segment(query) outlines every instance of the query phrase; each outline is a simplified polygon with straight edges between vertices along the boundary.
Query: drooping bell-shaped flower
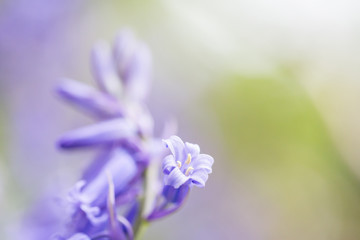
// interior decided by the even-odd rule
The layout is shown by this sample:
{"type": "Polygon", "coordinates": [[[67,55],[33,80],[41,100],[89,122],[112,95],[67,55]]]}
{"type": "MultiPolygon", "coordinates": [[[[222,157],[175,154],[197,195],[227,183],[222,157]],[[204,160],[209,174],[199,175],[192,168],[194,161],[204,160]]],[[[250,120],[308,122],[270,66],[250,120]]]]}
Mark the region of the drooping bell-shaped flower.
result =
{"type": "MultiPolygon", "coordinates": [[[[106,169],[104,174],[107,178],[107,193],[103,193],[102,195],[106,200],[106,204],[103,210],[103,217],[104,219],[100,227],[94,227],[90,229],[78,229],[68,238],[66,240],[81,240],[100,239],[125,240],[133,240],[134,237],[132,227],[129,221],[125,218],[117,214],[116,207],[116,185],[114,184],[114,180],[117,181],[120,179],[114,179],[110,170],[111,169],[106,169]]],[[[55,240],[65,240],[64,237],[58,236],[55,240]]]]}
{"type": "Polygon", "coordinates": [[[181,207],[189,193],[191,187],[193,186],[204,187],[210,173],[212,172],[212,167],[214,160],[212,157],[206,154],[200,154],[200,149],[198,145],[189,143],[184,143],[178,136],[172,136],[168,139],[163,141],[166,147],[170,149],[170,154],[165,157],[162,163],[162,168],[164,175],[164,184],[160,199],[149,216],[147,216],[147,220],[150,221],[164,217],[176,211],[181,207]]]}
{"type": "Polygon", "coordinates": [[[210,173],[212,172],[212,167],[214,160],[210,155],[204,154],[200,154],[200,149],[197,144],[185,143],[177,136],[173,136],[168,139],[163,141],[170,150],[171,154],[165,157],[163,161],[162,167],[164,175],[164,184],[174,187],[176,189],[184,184],[193,185],[200,187],[204,187],[210,173]]]}
{"type": "Polygon", "coordinates": [[[112,188],[114,198],[126,193],[132,182],[137,175],[137,169],[136,164],[132,156],[125,151],[120,149],[114,149],[105,154],[99,159],[96,161],[103,161],[102,166],[98,169],[93,168],[93,173],[88,171],[85,178],[79,181],[69,193],[68,200],[72,207],[72,231],[76,232],[83,231],[89,233],[99,225],[103,225],[107,218],[106,209],[108,194],[108,185],[109,187],[108,175],[111,174],[113,183],[112,188]]]}

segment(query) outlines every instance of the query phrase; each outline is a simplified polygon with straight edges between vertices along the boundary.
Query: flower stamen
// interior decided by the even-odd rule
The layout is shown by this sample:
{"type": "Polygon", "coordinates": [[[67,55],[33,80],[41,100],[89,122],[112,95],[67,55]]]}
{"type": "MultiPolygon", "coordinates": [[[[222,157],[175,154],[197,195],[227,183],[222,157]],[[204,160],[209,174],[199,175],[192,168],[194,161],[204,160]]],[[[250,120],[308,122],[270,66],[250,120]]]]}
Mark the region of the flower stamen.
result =
{"type": "Polygon", "coordinates": [[[186,176],[189,176],[190,172],[190,171],[194,170],[194,168],[190,166],[191,167],[188,167],[185,173],[186,176]]]}
{"type": "Polygon", "coordinates": [[[187,156],[187,160],[184,162],[189,165],[191,162],[192,158],[190,153],[189,152],[187,156]]]}
{"type": "Polygon", "coordinates": [[[180,161],[176,161],[177,163],[178,168],[181,168],[182,164],[180,161]]]}

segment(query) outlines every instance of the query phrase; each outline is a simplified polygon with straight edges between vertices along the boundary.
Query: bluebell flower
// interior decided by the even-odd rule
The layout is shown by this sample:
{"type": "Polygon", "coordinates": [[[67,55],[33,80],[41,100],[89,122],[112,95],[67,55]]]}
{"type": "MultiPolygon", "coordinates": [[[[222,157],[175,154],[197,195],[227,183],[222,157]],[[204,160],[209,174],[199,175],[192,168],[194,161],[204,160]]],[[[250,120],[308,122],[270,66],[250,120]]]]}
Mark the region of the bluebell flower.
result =
{"type": "Polygon", "coordinates": [[[59,146],[63,148],[68,148],[83,147],[101,144],[116,142],[120,142],[131,139],[136,138],[137,134],[137,129],[134,123],[127,119],[119,118],[117,119],[109,120],[98,123],[71,131],[63,135],[58,141],[59,146]]]}
{"type": "MultiPolygon", "coordinates": [[[[94,118],[96,123],[65,133],[58,141],[58,146],[62,149],[67,150],[88,147],[95,147],[101,152],[85,170],[81,178],[69,192],[62,205],[68,211],[64,211],[64,220],[56,225],[61,227],[52,235],[55,240],[87,240],[94,239],[133,240],[143,223],[165,217],[179,209],[183,204],[189,193],[192,186],[204,187],[210,173],[212,172],[213,158],[205,154],[200,154],[200,149],[198,145],[184,142],[177,136],[173,136],[162,142],[160,138],[155,137],[153,131],[154,127],[152,117],[144,103],[148,91],[151,62],[150,53],[145,45],[137,40],[128,30],[124,30],[117,36],[113,50],[107,44],[99,44],[94,47],[91,57],[92,68],[97,88],[92,87],[70,80],[64,80],[57,90],[60,96],[94,118]],[[163,182],[159,175],[161,169],[164,175],[163,182]]],[[[165,126],[165,134],[170,133],[165,126]]]]}
{"type": "Polygon", "coordinates": [[[75,81],[68,79],[63,79],[61,83],[57,89],[58,94],[76,107],[85,112],[96,118],[103,119],[108,119],[123,116],[124,112],[122,105],[118,102],[116,98],[109,94],[107,94],[85,84],[75,81]]]}
{"type": "Polygon", "coordinates": [[[147,108],[143,102],[147,95],[150,81],[151,59],[151,55],[147,46],[143,43],[137,40],[129,30],[123,30],[118,35],[115,41],[113,50],[106,44],[102,43],[95,46],[92,51],[91,60],[93,73],[98,89],[86,85],[69,79],[63,79],[56,90],[60,96],[78,108],[89,114],[96,119],[103,120],[110,120],[116,118],[125,118],[137,127],[137,134],[141,137],[151,138],[153,133],[153,120],[147,108]]]}
{"type": "Polygon", "coordinates": [[[171,154],[165,157],[163,161],[162,167],[164,175],[164,183],[175,188],[176,189],[185,184],[190,186],[194,185],[200,187],[204,187],[210,173],[212,172],[212,167],[214,160],[210,155],[204,154],[200,154],[200,149],[197,144],[185,143],[177,136],[173,136],[168,139],[163,141],[170,150],[171,154]]]}
{"type": "MultiPolygon", "coordinates": [[[[68,240],[80,240],[101,239],[124,240],[133,240],[134,237],[131,224],[126,218],[117,215],[116,210],[116,203],[115,199],[116,187],[113,180],[119,180],[113,178],[112,174],[108,168],[105,173],[100,175],[107,177],[107,185],[108,183],[107,193],[103,194],[106,199],[106,209],[104,212],[105,218],[100,227],[93,227],[90,229],[84,229],[76,231],[72,236],[66,239],[68,240]]],[[[62,240],[66,238],[58,237],[62,240]]]]}
{"type": "Polygon", "coordinates": [[[69,223],[71,223],[63,235],[68,237],[73,236],[83,236],[76,233],[86,234],[91,237],[104,234],[112,239],[127,239],[132,236],[132,224],[140,215],[135,207],[136,214],[131,216],[130,223],[128,219],[116,214],[118,208],[129,204],[134,206],[141,191],[142,175],[153,153],[149,147],[155,141],[153,137],[153,123],[151,115],[142,101],[146,98],[151,62],[150,53],[144,44],[136,40],[129,31],[122,31],[117,37],[113,50],[106,44],[98,44],[93,49],[91,57],[92,68],[98,89],[67,79],[60,84],[57,89],[59,95],[100,122],[68,132],[58,140],[58,145],[63,149],[70,149],[97,146],[101,146],[102,152],[86,170],[82,178],[69,193],[68,202],[72,209],[69,223]],[[112,186],[113,192],[107,197],[108,186],[112,186]],[[108,175],[112,176],[113,183],[108,183],[108,175]]]}
{"type": "Polygon", "coordinates": [[[150,52],[148,48],[144,43],[137,41],[131,31],[127,29],[123,29],[118,35],[115,41],[114,52],[114,56],[117,70],[119,74],[123,84],[124,88],[124,93],[126,96],[126,98],[137,101],[143,101],[147,95],[149,89],[150,77],[151,73],[152,61],[150,52]]]}
{"type": "Polygon", "coordinates": [[[149,222],[166,216],[178,210],[183,205],[184,201],[188,195],[192,186],[204,187],[210,173],[212,172],[212,167],[214,160],[210,155],[204,154],[200,154],[200,148],[197,144],[185,143],[177,136],[172,136],[168,139],[163,141],[166,147],[170,149],[170,154],[165,157],[162,163],[162,168],[164,175],[164,185],[158,202],[151,213],[146,217],[149,222]]]}
{"type": "Polygon", "coordinates": [[[86,218],[84,218],[85,224],[78,222],[80,226],[86,225],[88,219],[92,225],[96,225],[102,222],[104,217],[102,209],[106,206],[108,183],[108,179],[107,174],[111,174],[113,176],[114,186],[114,195],[117,196],[124,194],[128,188],[132,180],[136,177],[137,169],[136,165],[131,155],[120,149],[114,149],[106,154],[106,158],[102,159],[104,165],[100,168],[92,171],[93,176],[87,176],[78,182],[69,194],[69,200],[75,208],[74,209],[74,215],[85,213],[86,218]]]}

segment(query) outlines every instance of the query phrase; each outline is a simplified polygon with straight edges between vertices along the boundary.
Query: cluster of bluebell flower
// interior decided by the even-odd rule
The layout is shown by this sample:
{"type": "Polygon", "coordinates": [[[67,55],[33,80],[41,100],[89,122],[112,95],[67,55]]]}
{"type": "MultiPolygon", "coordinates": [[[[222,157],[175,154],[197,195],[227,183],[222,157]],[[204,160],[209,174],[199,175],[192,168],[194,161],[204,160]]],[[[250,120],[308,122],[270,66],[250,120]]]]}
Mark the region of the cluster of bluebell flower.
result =
{"type": "Polygon", "coordinates": [[[93,239],[102,239],[123,240],[133,239],[138,236],[141,228],[146,223],[163,217],[175,211],[182,205],[192,186],[204,187],[209,175],[212,171],[213,157],[201,153],[198,145],[184,142],[177,136],[167,133],[160,137],[154,136],[154,122],[145,104],[150,81],[151,57],[149,50],[145,44],[137,40],[129,30],[122,30],[116,38],[113,48],[103,43],[96,45],[92,52],[91,58],[93,74],[97,84],[97,89],[72,80],[65,80],[56,88],[59,95],[76,107],[91,115],[97,121],[92,125],[65,133],[59,140],[58,144],[60,148],[68,150],[87,147],[98,148],[99,154],[84,172],[81,178],[69,192],[65,202],[68,215],[62,228],[51,237],[54,239],[86,240],[93,239]]]}

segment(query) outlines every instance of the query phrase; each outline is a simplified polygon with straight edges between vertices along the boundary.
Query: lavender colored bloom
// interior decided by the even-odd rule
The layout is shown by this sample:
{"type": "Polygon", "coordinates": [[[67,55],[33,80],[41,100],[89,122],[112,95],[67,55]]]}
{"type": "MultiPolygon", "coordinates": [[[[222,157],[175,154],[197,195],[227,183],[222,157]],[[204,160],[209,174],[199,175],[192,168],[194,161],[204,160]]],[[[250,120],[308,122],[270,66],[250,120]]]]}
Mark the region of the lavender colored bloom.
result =
{"type": "Polygon", "coordinates": [[[188,142],[184,143],[178,136],[173,136],[163,141],[172,153],[164,158],[162,166],[163,172],[165,174],[164,179],[165,185],[173,186],[176,189],[185,184],[190,186],[195,185],[199,187],[204,187],[210,173],[212,172],[212,167],[214,160],[210,155],[204,154],[200,154],[200,149],[198,145],[189,143],[188,142]]]}
{"type": "Polygon", "coordinates": [[[148,92],[148,88],[150,81],[151,57],[150,52],[145,44],[135,39],[132,33],[128,30],[124,30],[118,34],[114,44],[114,48],[112,52],[107,44],[101,43],[96,45],[93,49],[91,59],[93,73],[99,90],[77,82],[67,79],[62,81],[57,90],[60,96],[78,108],[90,114],[97,119],[106,120],[106,119],[123,118],[130,120],[137,128],[137,133],[142,136],[148,137],[152,137],[153,131],[153,120],[149,112],[143,102],[148,92]]]}
{"type": "Polygon", "coordinates": [[[145,44],[137,41],[131,31],[125,29],[119,33],[115,41],[114,54],[116,64],[116,68],[119,74],[124,85],[126,97],[133,100],[138,101],[144,100],[148,92],[150,75],[151,71],[151,55],[149,50],[145,44]]]}
{"type": "Polygon", "coordinates": [[[98,122],[66,133],[58,141],[58,146],[66,150],[87,147],[97,147],[102,151],[83,173],[82,177],[69,192],[62,204],[64,211],[63,221],[58,223],[59,227],[52,236],[58,240],[82,240],[97,239],[130,240],[134,239],[143,223],[164,217],[178,210],[183,204],[193,185],[204,187],[208,174],[212,172],[213,158],[205,154],[200,154],[200,148],[197,144],[184,143],[177,135],[163,141],[172,154],[166,155],[167,150],[163,145],[160,139],[155,137],[153,133],[154,126],[152,117],[144,103],[148,89],[151,60],[150,54],[146,46],[135,39],[131,32],[125,30],[118,35],[112,51],[107,44],[99,44],[94,47],[91,57],[92,68],[98,89],[66,79],[57,89],[60,96],[80,109],[91,115],[98,122]],[[164,174],[164,182],[159,177],[162,159],[162,170],[164,174]]]}
{"type": "Polygon", "coordinates": [[[109,197],[107,193],[111,187],[111,203],[115,202],[115,199],[127,194],[128,190],[132,185],[132,182],[136,176],[138,170],[132,156],[123,150],[119,149],[114,149],[104,156],[105,158],[99,160],[105,161],[105,163],[96,174],[91,175],[84,179],[78,182],[69,194],[68,201],[72,209],[71,217],[70,219],[71,225],[66,232],[82,232],[93,235],[104,229],[111,215],[109,212],[113,212],[113,205],[109,206],[109,197]],[[108,179],[111,175],[111,180],[108,179]]]}
{"type": "MultiPolygon", "coordinates": [[[[66,240],[76,240],[99,239],[127,240],[132,240],[134,236],[133,237],[132,227],[128,220],[120,216],[117,216],[116,209],[116,185],[114,184],[114,180],[118,181],[120,179],[114,179],[111,172],[107,169],[105,174],[99,174],[101,178],[107,177],[107,195],[105,192],[103,195],[106,199],[106,209],[103,213],[104,219],[100,226],[93,226],[90,228],[80,229],[82,230],[77,229],[73,235],[66,240]]],[[[71,223],[74,225],[74,222],[71,223]]]]}
{"type": "Polygon", "coordinates": [[[64,79],[57,89],[58,94],[66,100],[71,103],[78,108],[88,113],[97,118],[108,118],[119,117],[123,115],[123,111],[122,106],[118,103],[116,98],[108,94],[101,92],[96,89],[82,83],[68,79],[64,79]]]}
{"type": "Polygon", "coordinates": [[[85,234],[81,233],[76,233],[76,234],[67,239],[68,240],[91,240],[90,237],[85,234]]]}
{"type": "Polygon", "coordinates": [[[69,225],[61,236],[81,238],[85,235],[91,238],[108,238],[116,240],[133,239],[133,226],[140,216],[139,208],[130,206],[137,206],[137,197],[141,193],[142,175],[153,153],[150,148],[157,139],[153,139],[153,122],[150,114],[142,101],[146,95],[149,78],[150,57],[145,45],[137,41],[130,32],[126,31],[119,34],[112,53],[108,44],[98,44],[93,49],[91,59],[93,73],[99,90],[71,80],[65,80],[56,88],[59,95],[100,122],[68,132],[59,139],[58,144],[62,149],[69,149],[96,146],[102,147],[103,151],[87,169],[82,178],[70,192],[67,200],[71,210],[69,225]],[[125,208],[125,212],[128,210],[127,218],[117,215],[118,208],[125,208]],[[131,208],[127,209],[128,204],[131,208]]]}
{"type": "Polygon", "coordinates": [[[119,96],[122,94],[122,84],[119,78],[116,68],[116,64],[114,60],[113,52],[111,51],[111,47],[106,43],[101,42],[95,45],[92,50],[91,56],[91,60],[92,72],[99,88],[101,92],[106,93],[110,95],[119,96]]]}
{"type": "Polygon", "coordinates": [[[146,218],[149,222],[166,216],[178,210],[183,204],[190,191],[190,188],[194,185],[200,187],[204,187],[209,174],[212,172],[212,167],[214,160],[211,156],[204,154],[200,154],[200,149],[198,145],[189,143],[184,143],[178,136],[172,136],[168,139],[163,141],[168,149],[169,148],[171,153],[165,157],[162,163],[162,167],[164,175],[164,184],[160,199],[151,213],[146,218]]]}
{"type": "Polygon", "coordinates": [[[78,204],[84,204],[90,206],[104,206],[106,202],[106,195],[108,184],[107,174],[111,174],[115,183],[114,190],[116,196],[125,190],[132,179],[136,176],[137,168],[133,158],[128,153],[123,150],[119,149],[114,149],[107,154],[106,158],[101,160],[106,162],[97,174],[88,180],[81,180],[77,183],[75,187],[71,193],[71,201],[78,204]]]}
{"type": "Polygon", "coordinates": [[[136,137],[137,131],[135,124],[127,119],[118,118],[111,120],[105,121],[78,129],[70,132],[64,135],[59,139],[58,143],[60,147],[65,148],[71,148],[88,146],[113,142],[119,142],[125,139],[131,139],[136,137]]]}

